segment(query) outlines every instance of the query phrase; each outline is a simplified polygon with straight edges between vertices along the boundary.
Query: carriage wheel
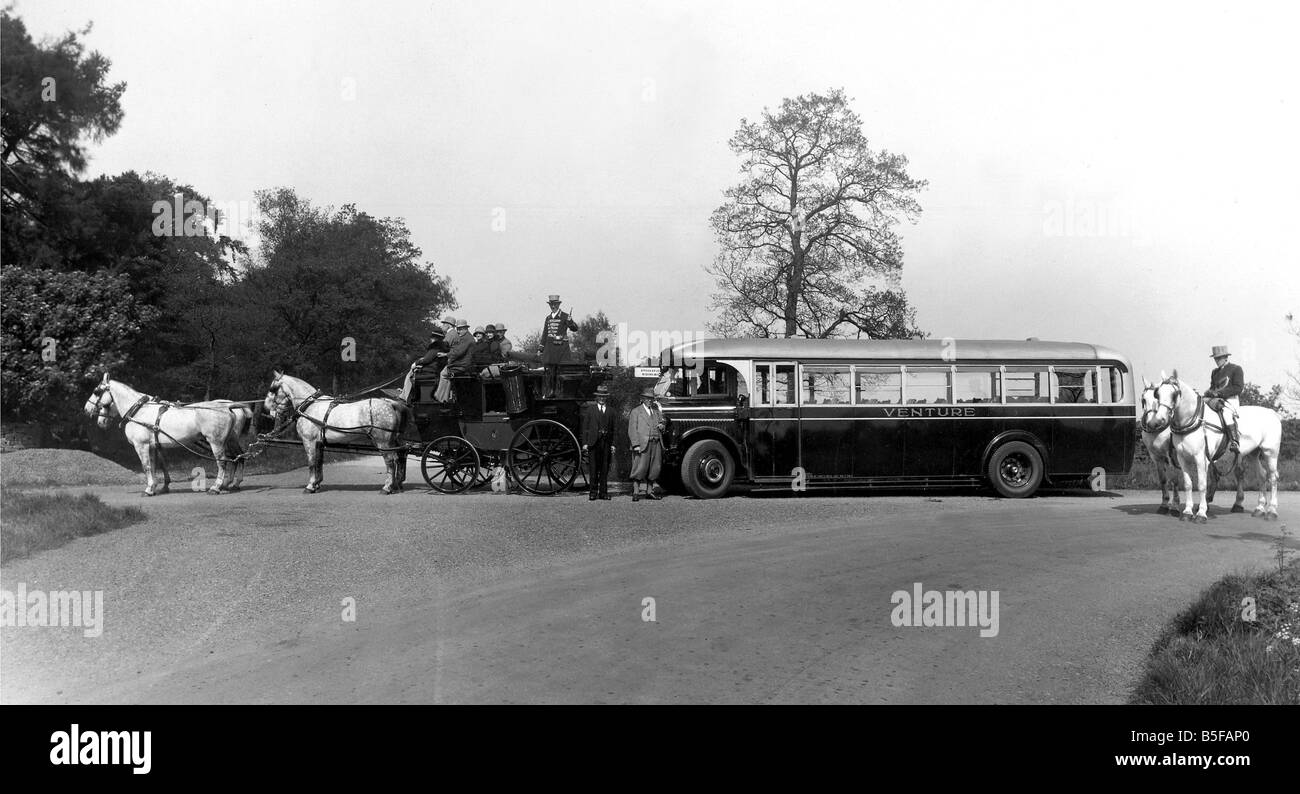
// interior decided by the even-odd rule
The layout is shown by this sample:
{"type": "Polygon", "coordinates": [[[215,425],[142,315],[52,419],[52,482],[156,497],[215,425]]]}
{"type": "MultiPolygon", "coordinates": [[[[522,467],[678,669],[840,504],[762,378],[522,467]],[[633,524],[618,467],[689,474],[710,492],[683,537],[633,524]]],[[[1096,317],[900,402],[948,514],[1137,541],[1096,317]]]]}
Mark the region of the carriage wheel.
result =
{"type": "Polygon", "coordinates": [[[575,435],[564,425],[552,420],[544,419],[528,422],[519,429],[512,438],[507,457],[507,467],[513,480],[528,493],[550,495],[564,491],[572,484],[580,468],[581,450],[575,435]]]}
{"type": "Polygon", "coordinates": [[[461,493],[473,486],[478,478],[480,469],[480,460],[477,451],[466,439],[456,436],[444,436],[434,440],[425,447],[422,454],[421,465],[422,474],[429,486],[443,493],[461,493]]]}

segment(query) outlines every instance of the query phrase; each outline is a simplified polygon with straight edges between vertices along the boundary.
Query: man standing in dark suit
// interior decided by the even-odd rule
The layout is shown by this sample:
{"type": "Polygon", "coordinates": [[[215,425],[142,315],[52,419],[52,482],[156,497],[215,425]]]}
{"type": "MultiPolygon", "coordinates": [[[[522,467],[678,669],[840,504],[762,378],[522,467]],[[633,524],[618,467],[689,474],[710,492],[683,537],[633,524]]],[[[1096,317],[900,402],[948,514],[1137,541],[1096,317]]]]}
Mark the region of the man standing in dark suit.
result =
{"type": "Polygon", "coordinates": [[[541,354],[542,362],[545,368],[543,392],[545,398],[554,398],[558,385],[559,364],[568,360],[570,352],[567,334],[570,330],[577,332],[579,328],[567,313],[560,310],[560,296],[553,294],[547,298],[551,311],[544,320],[541,342],[542,348],[541,354]]]}
{"type": "Polygon", "coordinates": [[[1244,375],[1242,367],[1228,362],[1230,354],[1226,346],[1213,346],[1212,355],[1216,365],[1210,376],[1210,388],[1204,393],[1211,407],[1220,413],[1230,438],[1230,450],[1235,453],[1239,451],[1239,433],[1237,422],[1240,395],[1244,386],[1244,375]]]}
{"type": "Polygon", "coordinates": [[[582,448],[588,455],[589,500],[609,500],[607,479],[610,460],[615,448],[613,444],[614,411],[607,403],[609,391],[607,385],[602,383],[597,388],[594,394],[595,402],[587,405],[583,413],[582,430],[582,448]]]}

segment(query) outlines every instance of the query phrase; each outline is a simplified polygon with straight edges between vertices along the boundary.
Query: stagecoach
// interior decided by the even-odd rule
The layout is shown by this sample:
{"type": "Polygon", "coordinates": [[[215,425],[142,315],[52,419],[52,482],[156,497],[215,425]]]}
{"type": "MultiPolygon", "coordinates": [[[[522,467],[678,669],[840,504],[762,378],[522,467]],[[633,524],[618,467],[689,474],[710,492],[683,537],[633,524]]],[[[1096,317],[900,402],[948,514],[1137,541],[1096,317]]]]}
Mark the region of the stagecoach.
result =
{"type": "Polygon", "coordinates": [[[433,488],[444,493],[459,493],[490,480],[494,471],[509,478],[527,493],[548,495],[569,489],[581,468],[580,409],[607,376],[604,370],[585,363],[561,363],[556,393],[550,397],[542,396],[542,370],[502,367],[493,379],[467,375],[451,377],[454,399],[441,403],[434,397],[438,384],[437,375],[415,376],[409,401],[420,441],[408,445],[409,454],[418,452],[423,478],[433,488]]]}

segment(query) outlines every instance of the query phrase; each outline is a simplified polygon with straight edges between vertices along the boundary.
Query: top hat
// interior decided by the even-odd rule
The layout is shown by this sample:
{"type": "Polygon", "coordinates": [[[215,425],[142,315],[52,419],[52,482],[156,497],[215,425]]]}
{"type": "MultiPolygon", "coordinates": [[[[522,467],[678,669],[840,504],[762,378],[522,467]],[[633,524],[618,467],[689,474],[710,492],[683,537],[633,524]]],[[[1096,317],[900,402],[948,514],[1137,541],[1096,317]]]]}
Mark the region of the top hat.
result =
{"type": "Polygon", "coordinates": [[[560,302],[560,296],[556,294],[550,294],[547,301],[549,303],[555,303],[560,302]]]}
{"type": "Polygon", "coordinates": [[[1227,346],[1213,346],[1211,357],[1214,358],[1230,356],[1227,346]]]}

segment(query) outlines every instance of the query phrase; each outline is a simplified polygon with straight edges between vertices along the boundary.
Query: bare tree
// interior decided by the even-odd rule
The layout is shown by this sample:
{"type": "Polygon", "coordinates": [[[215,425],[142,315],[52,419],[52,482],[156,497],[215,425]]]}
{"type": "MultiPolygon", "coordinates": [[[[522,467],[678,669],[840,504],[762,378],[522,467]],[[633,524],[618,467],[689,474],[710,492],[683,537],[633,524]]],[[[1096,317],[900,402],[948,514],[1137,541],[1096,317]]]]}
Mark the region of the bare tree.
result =
{"type": "Polygon", "coordinates": [[[712,307],[721,313],[711,329],[723,335],[832,337],[855,332],[874,338],[920,337],[904,293],[897,287],[903,256],[896,226],[900,219],[915,220],[921,210],[914,196],[927,184],[906,174],[907,157],[869,148],[860,117],[849,108],[849,100],[838,88],[825,95],[813,94],[784,100],[776,113],[766,108],[758,121],[744,120],[728,144],[741,159],[742,182],[726,191],[727,202],[714,211],[711,221],[722,249],[709,269],[719,287],[712,307]]]}

